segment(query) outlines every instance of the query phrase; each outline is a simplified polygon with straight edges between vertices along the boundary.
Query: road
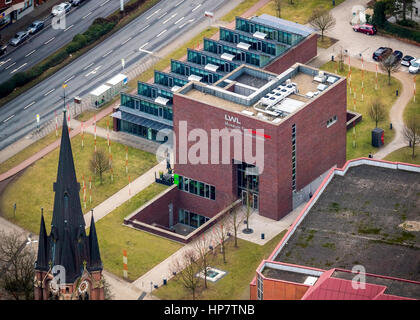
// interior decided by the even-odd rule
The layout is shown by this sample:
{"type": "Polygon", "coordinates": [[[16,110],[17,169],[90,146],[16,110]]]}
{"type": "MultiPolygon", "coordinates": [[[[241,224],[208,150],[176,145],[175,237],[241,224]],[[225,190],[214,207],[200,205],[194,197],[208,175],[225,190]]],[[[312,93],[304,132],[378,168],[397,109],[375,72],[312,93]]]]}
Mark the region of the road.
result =
{"type": "Polygon", "coordinates": [[[62,84],[67,83],[66,96],[71,97],[85,95],[122,70],[121,59],[125,59],[125,65],[126,69],[134,64],[147,59],[151,52],[155,52],[175,40],[178,35],[192,28],[205,19],[204,11],[213,11],[228,1],[222,0],[162,0],[109,38],[50,77],[3,106],[0,110],[0,150],[6,147],[32,131],[36,129],[36,115],[39,114],[41,119],[40,125],[54,118],[54,111],[63,109],[63,93],[62,84]]]}
{"type": "MultiPolygon", "coordinates": [[[[45,20],[45,28],[31,37],[23,43],[16,47],[8,45],[7,50],[7,54],[1,57],[0,64],[0,82],[3,82],[12,77],[15,73],[27,70],[70,42],[76,34],[85,32],[95,19],[99,17],[105,17],[117,10],[120,6],[119,1],[103,0],[90,0],[77,7],[72,7],[65,17],[65,24],[63,24],[63,29],[55,29],[51,26],[52,18],[51,13],[45,20]]],[[[130,0],[123,0],[127,2],[130,0]]]]}

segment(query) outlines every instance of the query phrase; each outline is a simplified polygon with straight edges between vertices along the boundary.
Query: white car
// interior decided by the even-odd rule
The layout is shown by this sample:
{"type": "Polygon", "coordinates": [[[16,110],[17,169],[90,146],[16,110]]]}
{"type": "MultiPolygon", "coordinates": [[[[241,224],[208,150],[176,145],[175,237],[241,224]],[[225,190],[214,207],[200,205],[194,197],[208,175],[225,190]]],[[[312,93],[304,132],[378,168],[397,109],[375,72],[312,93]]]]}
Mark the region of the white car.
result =
{"type": "Polygon", "coordinates": [[[61,15],[71,10],[71,4],[67,2],[64,2],[58,5],[53,7],[52,12],[53,15],[56,16],[61,15]]]}
{"type": "Polygon", "coordinates": [[[420,66],[420,59],[415,60],[417,61],[411,62],[411,66],[409,68],[409,72],[414,74],[419,72],[420,66]]]}

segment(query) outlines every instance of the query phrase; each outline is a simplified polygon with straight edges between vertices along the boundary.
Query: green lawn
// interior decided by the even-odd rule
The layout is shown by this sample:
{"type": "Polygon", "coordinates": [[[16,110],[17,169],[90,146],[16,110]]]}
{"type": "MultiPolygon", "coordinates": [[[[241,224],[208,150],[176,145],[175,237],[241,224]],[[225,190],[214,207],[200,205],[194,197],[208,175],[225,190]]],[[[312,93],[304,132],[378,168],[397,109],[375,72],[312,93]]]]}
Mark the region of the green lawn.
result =
{"type": "Polygon", "coordinates": [[[61,131],[59,128],[58,133],[58,137],[56,136],[56,132],[54,131],[40,139],[36,141],[24,149],[5,161],[0,164],[0,174],[5,172],[13,168],[22,162],[35,154],[53,142],[61,137],[61,131]]]}
{"type": "MultiPolygon", "coordinates": [[[[0,211],[3,216],[27,230],[37,234],[39,230],[40,216],[40,208],[43,207],[46,221],[50,221],[54,202],[53,183],[56,179],[58,163],[59,149],[58,148],[25,170],[23,174],[7,187],[2,194],[0,200],[0,211]],[[17,203],[17,210],[16,219],[13,215],[13,203],[17,203]]],[[[86,197],[87,201],[86,208],[81,203],[85,213],[128,184],[128,178],[125,172],[125,146],[112,141],[113,169],[113,184],[111,181],[109,172],[104,174],[104,183],[100,186],[99,176],[95,178],[89,168],[89,161],[94,151],[94,139],[92,135],[85,134],[83,150],[81,146],[81,136],[77,135],[72,140],[72,149],[75,163],[77,178],[81,185],[81,201],[83,201],[82,175],[84,176],[86,185],[86,197]],[[92,203],[89,202],[89,177],[92,177],[92,203]]],[[[134,148],[128,148],[129,160],[129,174],[132,181],[158,163],[154,155],[134,148]]],[[[97,137],[97,148],[108,152],[106,139],[97,137]]]]}
{"type": "MultiPolygon", "coordinates": [[[[395,135],[395,131],[389,129],[389,112],[393,104],[397,98],[395,94],[397,88],[401,92],[401,82],[393,77],[391,79],[391,85],[388,85],[388,78],[385,74],[378,73],[378,90],[375,90],[375,72],[370,72],[364,71],[364,100],[361,99],[361,87],[362,71],[352,66],[351,79],[353,90],[351,95],[349,81],[347,85],[348,94],[347,99],[347,109],[363,114],[363,120],[355,126],[355,148],[353,145],[353,128],[347,131],[347,160],[368,155],[371,151],[373,155],[378,149],[371,146],[371,130],[375,128],[375,122],[371,120],[368,114],[368,110],[372,101],[380,99],[386,108],[387,114],[386,119],[378,124],[379,127],[385,130],[385,144],[389,143],[395,135]],[[354,90],[356,87],[356,107],[354,107],[354,90]]],[[[336,73],[336,62],[330,61],[320,68],[332,72],[336,73]]],[[[346,64],[342,72],[338,71],[341,76],[347,76],[348,72],[348,67],[346,64]]]]}
{"type": "MultiPolygon", "coordinates": [[[[295,0],[293,5],[288,1],[282,1],[281,10],[281,14],[280,18],[293,21],[299,23],[304,24],[308,23],[308,21],[314,9],[321,7],[321,6],[327,9],[333,8],[331,0],[295,0]]],[[[267,5],[263,6],[260,10],[257,11],[256,16],[264,13],[272,15],[277,16],[276,9],[274,5],[274,1],[270,1],[267,5]]],[[[335,0],[336,6],[343,2],[345,0],[335,0]]]]}
{"type": "Polygon", "coordinates": [[[258,0],[245,0],[238,5],[232,10],[220,19],[221,21],[230,22],[234,20],[236,16],[240,16],[244,13],[250,8],[254,5],[260,1],[258,0]]]}
{"type": "Polygon", "coordinates": [[[128,274],[129,280],[134,280],[142,275],[168,257],[183,246],[182,245],[172,241],[141,231],[130,228],[122,225],[124,218],[163,191],[168,187],[158,184],[152,184],[116,209],[105,217],[97,222],[96,225],[99,241],[101,256],[105,269],[115,274],[120,277],[123,277],[123,267],[122,262],[123,250],[127,250],[128,266],[128,274]]]}
{"type": "MultiPolygon", "coordinates": [[[[411,101],[407,105],[404,111],[404,121],[407,122],[407,118],[408,119],[414,115],[416,115],[420,117],[420,76],[418,75],[417,74],[416,81],[416,102],[412,97],[411,101]]],[[[415,88],[411,87],[411,91],[415,88]]]]}
{"type": "Polygon", "coordinates": [[[410,163],[420,165],[420,146],[415,148],[415,157],[413,160],[412,155],[412,148],[408,147],[405,147],[397,150],[393,152],[383,159],[390,161],[410,163]]]}
{"type": "MultiPolygon", "coordinates": [[[[200,286],[196,298],[203,300],[228,300],[249,299],[249,284],[255,275],[256,269],[263,259],[268,258],[287,230],[284,230],[278,235],[263,246],[244,240],[238,239],[239,248],[235,249],[233,241],[228,241],[226,254],[228,263],[224,264],[222,254],[218,253],[210,264],[210,266],[229,272],[221,279],[215,283],[208,282],[208,288],[204,290],[204,284],[200,281],[200,286]]],[[[167,286],[162,286],[153,293],[159,298],[167,300],[185,300],[192,299],[191,292],[183,287],[180,282],[174,278],[169,281],[167,286]]],[[[215,251],[220,252],[218,247],[215,251]]]]}
{"type": "Polygon", "coordinates": [[[109,122],[109,130],[113,130],[113,117],[112,119],[111,115],[107,115],[107,116],[98,121],[97,122],[97,126],[102,128],[107,129],[109,122]]]}

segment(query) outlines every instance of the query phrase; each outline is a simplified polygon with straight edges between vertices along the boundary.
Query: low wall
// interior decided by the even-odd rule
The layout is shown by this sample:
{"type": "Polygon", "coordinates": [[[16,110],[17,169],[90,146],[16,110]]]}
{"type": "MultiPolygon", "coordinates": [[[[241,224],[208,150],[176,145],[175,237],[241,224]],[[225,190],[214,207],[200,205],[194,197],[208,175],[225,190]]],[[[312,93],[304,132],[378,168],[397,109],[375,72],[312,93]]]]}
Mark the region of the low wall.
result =
{"type": "Polygon", "coordinates": [[[358,112],[348,111],[347,109],[347,113],[346,126],[347,130],[352,129],[355,124],[359,123],[362,119],[362,114],[356,113],[358,112]]]}

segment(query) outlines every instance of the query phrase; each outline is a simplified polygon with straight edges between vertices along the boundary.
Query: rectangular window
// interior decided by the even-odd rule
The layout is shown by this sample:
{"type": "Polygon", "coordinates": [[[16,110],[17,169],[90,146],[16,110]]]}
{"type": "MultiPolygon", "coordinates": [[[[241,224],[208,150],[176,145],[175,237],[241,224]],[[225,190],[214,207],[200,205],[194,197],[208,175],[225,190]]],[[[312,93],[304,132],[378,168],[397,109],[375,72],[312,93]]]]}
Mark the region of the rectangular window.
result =
{"type": "Polygon", "coordinates": [[[292,126],[292,190],[295,191],[296,191],[296,126],[294,123],[292,126]]]}
{"type": "Polygon", "coordinates": [[[215,200],[215,187],[207,184],[203,182],[198,181],[188,178],[181,176],[179,176],[179,181],[178,188],[183,191],[203,197],[209,199],[215,200]]]}
{"type": "Polygon", "coordinates": [[[331,118],[327,120],[327,128],[331,126],[335,123],[337,122],[337,117],[336,115],[331,118]]]}

